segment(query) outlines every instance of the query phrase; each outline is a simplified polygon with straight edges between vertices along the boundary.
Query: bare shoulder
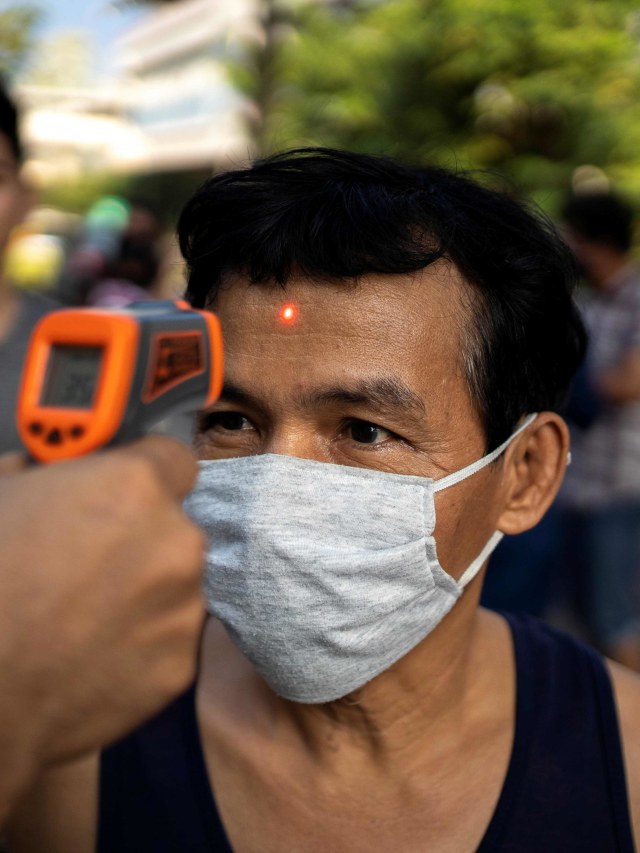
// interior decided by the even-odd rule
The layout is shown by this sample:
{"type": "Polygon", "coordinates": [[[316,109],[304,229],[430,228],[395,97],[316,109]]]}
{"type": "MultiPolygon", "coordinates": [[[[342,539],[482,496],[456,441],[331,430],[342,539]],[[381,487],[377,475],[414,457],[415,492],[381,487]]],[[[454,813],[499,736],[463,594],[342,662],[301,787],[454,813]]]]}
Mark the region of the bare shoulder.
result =
{"type": "Polygon", "coordinates": [[[624,755],[631,815],[636,843],[640,850],[640,676],[624,667],[611,661],[607,661],[612,680],[617,707],[624,755]]]}
{"type": "Polygon", "coordinates": [[[10,853],[42,853],[45,849],[49,853],[91,853],[95,852],[98,805],[98,774],[99,762],[98,753],[71,763],[47,770],[22,798],[10,817],[6,829],[10,853]]]}

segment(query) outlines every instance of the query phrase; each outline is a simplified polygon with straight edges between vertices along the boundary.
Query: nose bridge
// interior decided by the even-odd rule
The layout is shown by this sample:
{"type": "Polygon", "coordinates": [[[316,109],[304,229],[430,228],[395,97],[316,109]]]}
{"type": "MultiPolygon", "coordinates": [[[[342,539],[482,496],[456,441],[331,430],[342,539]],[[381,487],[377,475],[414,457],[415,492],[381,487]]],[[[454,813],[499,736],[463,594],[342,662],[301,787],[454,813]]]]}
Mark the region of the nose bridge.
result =
{"type": "Polygon", "coordinates": [[[265,438],[261,449],[263,453],[270,453],[320,461],[325,461],[327,454],[322,449],[322,444],[311,422],[301,418],[289,417],[276,423],[265,438]]]}

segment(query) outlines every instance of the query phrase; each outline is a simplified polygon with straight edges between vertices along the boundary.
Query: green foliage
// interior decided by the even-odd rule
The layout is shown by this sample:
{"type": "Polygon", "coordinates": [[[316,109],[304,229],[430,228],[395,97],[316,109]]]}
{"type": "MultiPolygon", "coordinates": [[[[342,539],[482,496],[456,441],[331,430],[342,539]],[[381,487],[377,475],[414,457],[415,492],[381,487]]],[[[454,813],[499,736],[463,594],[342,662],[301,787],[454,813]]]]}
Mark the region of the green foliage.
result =
{"type": "Polygon", "coordinates": [[[188,170],[139,173],[128,177],[126,182],[121,188],[121,194],[131,200],[139,199],[144,201],[153,207],[165,226],[173,227],[185,202],[205,180],[211,177],[211,171],[208,167],[188,170]]]}
{"type": "Polygon", "coordinates": [[[294,36],[281,40],[268,69],[271,84],[262,139],[267,150],[302,144],[338,145],[360,150],[392,154],[416,162],[433,162],[499,171],[548,206],[566,185],[575,166],[586,163],[596,164],[640,194],[640,12],[637,0],[536,0],[398,0],[361,2],[334,4],[310,4],[289,15],[289,26],[294,25],[294,36]]]}
{"type": "Polygon", "coordinates": [[[211,174],[207,168],[189,171],[171,172],[152,172],[127,175],[128,174],[99,173],[87,171],[74,181],[67,179],[45,187],[40,194],[42,204],[74,213],[85,214],[98,198],[109,195],[121,196],[129,200],[143,200],[157,210],[164,225],[169,228],[174,226],[184,202],[211,174]]]}
{"type": "Polygon", "coordinates": [[[0,75],[4,77],[12,77],[20,67],[33,43],[32,33],[35,26],[41,18],[41,11],[35,6],[22,4],[0,9],[0,75]]]}
{"type": "Polygon", "coordinates": [[[20,76],[20,83],[50,87],[82,87],[90,85],[92,74],[92,66],[95,49],[89,34],[79,30],[62,30],[40,39],[37,51],[31,51],[20,76]]]}
{"type": "Polygon", "coordinates": [[[71,213],[84,214],[97,199],[106,195],[121,195],[126,186],[126,177],[87,171],[75,180],[65,179],[42,188],[39,192],[39,202],[44,205],[63,210],[71,213]]]}

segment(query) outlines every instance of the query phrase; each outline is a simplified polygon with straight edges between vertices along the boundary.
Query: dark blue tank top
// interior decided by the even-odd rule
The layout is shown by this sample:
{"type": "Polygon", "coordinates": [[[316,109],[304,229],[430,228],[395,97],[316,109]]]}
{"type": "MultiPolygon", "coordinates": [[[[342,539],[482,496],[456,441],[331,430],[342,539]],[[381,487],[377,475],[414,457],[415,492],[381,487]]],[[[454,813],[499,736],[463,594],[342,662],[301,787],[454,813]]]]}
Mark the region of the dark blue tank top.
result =
{"type": "MultiPolygon", "coordinates": [[[[602,659],[590,648],[565,635],[525,617],[507,616],[514,638],[517,674],[516,726],[512,754],[497,806],[477,853],[634,853],[618,724],[610,680],[602,659]]],[[[211,792],[196,719],[195,690],[191,689],[150,722],[104,752],[101,760],[98,853],[232,853],[211,792]]]]}

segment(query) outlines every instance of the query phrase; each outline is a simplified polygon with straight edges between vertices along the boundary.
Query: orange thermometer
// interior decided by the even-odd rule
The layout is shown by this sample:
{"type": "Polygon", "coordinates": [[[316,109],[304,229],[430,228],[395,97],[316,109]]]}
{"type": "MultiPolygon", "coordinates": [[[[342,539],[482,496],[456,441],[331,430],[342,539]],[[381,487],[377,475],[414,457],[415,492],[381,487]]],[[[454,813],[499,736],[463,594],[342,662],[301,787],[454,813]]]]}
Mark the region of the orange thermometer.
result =
{"type": "Polygon", "coordinates": [[[44,316],[33,330],[25,363],[18,406],[18,427],[22,440],[30,455],[39,462],[50,462],[86,454],[103,447],[131,441],[145,434],[155,423],[173,413],[195,411],[214,402],[221,390],[223,373],[222,336],[218,320],[213,313],[191,309],[186,302],[149,301],[137,303],[123,309],[63,309],[44,316]]]}

